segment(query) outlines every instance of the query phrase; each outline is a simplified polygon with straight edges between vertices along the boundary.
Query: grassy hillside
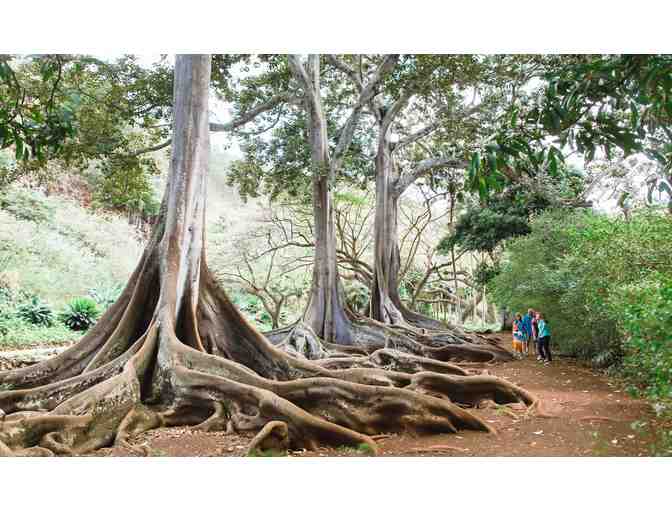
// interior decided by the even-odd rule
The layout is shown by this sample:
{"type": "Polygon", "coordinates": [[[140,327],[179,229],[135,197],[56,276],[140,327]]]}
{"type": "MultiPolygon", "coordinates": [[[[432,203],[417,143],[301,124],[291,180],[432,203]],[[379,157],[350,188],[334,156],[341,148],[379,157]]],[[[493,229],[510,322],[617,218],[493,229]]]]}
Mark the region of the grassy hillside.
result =
{"type": "Polygon", "coordinates": [[[13,285],[31,294],[35,294],[55,306],[61,306],[74,297],[86,294],[91,289],[103,290],[125,282],[133,269],[142,251],[142,241],[138,233],[124,219],[114,215],[93,212],[70,200],[54,196],[46,196],[41,192],[14,187],[4,193],[0,203],[0,270],[13,285]]]}
{"type": "MultiPolygon", "coordinates": [[[[60,343],[78,338],[82,333],[69,330],[58,319],[49,327],[32,324],[18,317],[18,309],[36,298],[50,310],[54,318],[75,298],[87,296],[97,298],[100,312],[115,298],[133,270],[142,252],[144,241],[139,231],[122,215],[91,209],[89,201],[70,189],[66,176],[63,187],[50,187],[54,192],[48,195],[43,191],[20,185],[14,185],[0,192],[0,350],[35,344],[60,343]]],[[[225,171],[230,159],[225,153],[216,153],[212,156],[208,190],[207,240],[210,265],[215,269],[227,261],[222,249],[231,238],[248,229],[261,211],[254,202],[244,203],[233,188],[226,185],[225,171]]],[[[167,163],[164,157],[162,175],[155,181],[157,198],[164,189],[167,163]]]]}
{"type": "Polygon", "coordinates": [[[78,338],[82,333],[68,329],[57,317],[69,301],[76,297],[94,296],[98,299],[100,309],[105,308],[106,300],[113,299],[132,271],[141,253],[142,241],[137,231],[122,218],[115,215],[93,212],[72,200],[13,185],[0,195],[0,347],[5,349],[34,344],[59,343],[78,338]],[[35,300],[44,306],[52,318],[50,327],[34,324],[20,317],[19,311],[35,300]]]}

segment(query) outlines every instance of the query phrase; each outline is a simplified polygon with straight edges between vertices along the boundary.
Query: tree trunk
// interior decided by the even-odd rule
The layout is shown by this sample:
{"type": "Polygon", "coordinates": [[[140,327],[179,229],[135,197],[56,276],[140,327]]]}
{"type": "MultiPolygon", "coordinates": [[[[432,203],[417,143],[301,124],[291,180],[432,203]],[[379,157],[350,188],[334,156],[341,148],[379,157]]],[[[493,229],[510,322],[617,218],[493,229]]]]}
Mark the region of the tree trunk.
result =
{"type": "Polygon", "coordinates": [[[347,345],[352,344],[351,324],[344,310],[337,266],[335,226],[331,187],[335,177],[329,154],[329,145],[327,135],[327,125],[322,106],[320,84],[320,56],[311,54],[308,69],[308,79],[305,103],[305,109],[307,113],[308,135],[311,152],[313,192],[313,206],[315,237],[315,249],[313,269],[313,277],[308,305],[304,314],[304,322],[309,325],[316,335],[326,341],[347,345]]]}
{"type": "Polygon", "coordinates": [[[459,336],[468,341],[469,337],[455,327],[413,311],[408,308],[402,303],[399,293],[400,252],[398,240],[398,205],[400,197],[396,189],[396,185],[399,175],[394,163],[389,140],[380,140],[376,158],[376,205],[374,225],[375,252],[375,269],[371,295],[372,318],[381,322],[394,325],[405,324],[429,330],[443,330],[452,331],[450,336],[453,341],[459,341],[459,336]]]}
{"type": "Polygon", "coordinates": [[[313,448],[320,444],[357,446],[363,443],[378,449],[369,435],[384,432],[418,431],[453,432],[462,428],[490,431],[490,426],[458,405],[474,405],[486,398],[502,403],[521,401],[532,405],[534,397],[517,386],[490,376],[471,376],[443,360],[430,360],[390,350],[340,361],[360,370],[333,369],[288,354],[274,347],[241,316],[208,271],[203,251],[206,173],[208,161],[208,94],[210,59],[204,55],[178,55],[175,67],[174,94],[174,142],[168,182],[157,225],[140,262],[121,296],[80,342],[55,357],[28,367],[0,373],[0,455],[32,455],[79,454],[115,443],[133,448],[129,438],[154,427],[192,424],[204,429],[261,431],[269,422],[281,421],[287,424],[287,442],[293,448],[313,448]]]}
{"type": "Polygon", "coordinates": [[[371,314],[372,318],[383,323],[396,325],[406,323],[400,308],[401,304],[398,293],[398,276],[400,268],[400,257],[397,237],[398,219],[398,198],[394,188],[398,175],[393,164],[390,144],[387,139],[380,139],[375,161],[376,177],[376,196],[374,226],[374,270],[371,294],[371,314]]]}
{"type": "Polygon", "coordinates": [[[313,268],[313,277],[308,305],[304,314],[304,322],[310,326],[316,335],[328,342],[332,342],[344,345],[352,345],[351,323],[345,313],[342,298],[341,285],[337,267],[336,248],[332,199],[328,178],[324,176],[316,175],[313,179],[313,187],[315,238],[315,250],[313,268]]]}

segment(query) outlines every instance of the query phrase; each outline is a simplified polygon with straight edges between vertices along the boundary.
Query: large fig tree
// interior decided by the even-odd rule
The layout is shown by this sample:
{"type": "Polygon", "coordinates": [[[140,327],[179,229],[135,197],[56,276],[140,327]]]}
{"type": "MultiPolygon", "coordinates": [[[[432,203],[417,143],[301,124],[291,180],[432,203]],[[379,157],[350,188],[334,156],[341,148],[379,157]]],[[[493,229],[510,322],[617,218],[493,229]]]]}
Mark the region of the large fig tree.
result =
{"type": "MultiPolygon", "coordinates": [[[[126,443],[131,436],[151,428],[174,425],[195,425],[205,429],[260,430],[272,421],[284,421],[290,446],[312,448],[319,444],[376,446],[369,435],[385,431],[454,432],[459,429],[491,430],[485,422],[463,408],[488,398],[500,403],[521,401],[530,404],[535,400],[529,393],[505,381],[486,375],[469,375],[459,366],[384,349],[356,359],[359,369],[340,369],[343,357],[327,357],[316,363],[279,350],[246,322],[211,276],[204,254],[204,220],[209,139],[208,104],[211,63],[209,55],[179,55],[175,63],[173,137],[169,177],[157,225],[141,259],[120,298],[82,340],[59,355],[33,366],[0,373],[0,455],[26,455],[79,454],[115,443],[126,443]]],[[[317,67],[313,64],[305,83],[314,83],[317,67]]]]}

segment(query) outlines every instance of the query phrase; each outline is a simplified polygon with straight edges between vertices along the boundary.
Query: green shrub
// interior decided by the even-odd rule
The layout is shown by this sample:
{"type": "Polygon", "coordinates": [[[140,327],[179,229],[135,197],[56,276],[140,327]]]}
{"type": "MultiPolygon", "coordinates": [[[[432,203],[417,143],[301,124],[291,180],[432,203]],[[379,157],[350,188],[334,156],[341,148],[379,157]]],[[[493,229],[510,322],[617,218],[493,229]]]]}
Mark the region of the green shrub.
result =
{"type": "Polygon", "coordinates": [[[515,311],[523,311],[530,307],[543,311],[551,324],[554,348],[578,357],[599,368],[611,367],[612,372],[623,374],[630,383],[631,393],[649,398],[660,415],[667,416],[672,413],[672,256],[672,217],[645,209],[632,215],[629,221],[589,212],[562,213],[554,212],[546,213],[532,221],[532,234],[509,243],[500,272],[488,286],[496,301],[515,311]]]}
{"type": "Polygon", "coordinates": [[[66,305],[65,309],[60,315],[61,321],[69,328],[74,331],[85,331],[91,327],[96,321],[100,313],[96,302],[90,298],[86,297],[80,297],[74,299],[66,305]]]}
{"type": "Polygon", "coordinates": [[[17,311],[18,317],[31,324],[47,327],[52,326],[54,321],[54,314],[48,304],[40,300],[37,296],[33,296],[29,301],[25,302],[18,306],[17,311]]]}
{"type": "Polygon", "coordinates": [[[633,384],[631,391],[637,395],[645,396],[657,403],[656,409],[659,415],[672,416],[672,275],[652,274],[650,278],[625,287],[611,298],[613,302],[622,307],[623,312],[619,322],[626,336],[624,344],[625,355],[622,372],[633,384]]]}
{"type": "Polygon", "coordinates": [[[347,305],[354,312],[364,315],[368,315],[369,311],[370,295],[370,289],[366,286],[356,281],[346,281],[344,284],[344,288],[347,305]]]}

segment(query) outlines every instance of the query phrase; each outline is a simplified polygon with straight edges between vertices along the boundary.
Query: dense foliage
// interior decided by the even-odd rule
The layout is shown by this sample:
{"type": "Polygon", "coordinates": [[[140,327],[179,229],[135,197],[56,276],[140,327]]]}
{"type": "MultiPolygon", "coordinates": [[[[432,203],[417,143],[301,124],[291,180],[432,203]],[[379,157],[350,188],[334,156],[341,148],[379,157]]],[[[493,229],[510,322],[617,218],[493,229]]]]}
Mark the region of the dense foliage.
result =
{"type": "MultiPolygon", "coordinates": [[[[20,162],[31,160],[44,161],[59,154],[65,141],[74,136],[76,131],[73,113],[79,102],[79,96],[63,91],[63,77],[66,60],[62,55],[44,55],[19,59],[8,55],[0,55],[0,149],[13,147],[16,161],[20,162]],[[21,60],[19,66],[24,69],[31,68],[31,78],[29,81],[17,67],[17,60],[21,60]]],[[[11,179],[16,171],[14,167],[0,166],[0,184],[11,179]]]]}
{"type": "Polygon", "coordinates": [[[473,152],[468,171],[468,186],[482,195],[501,189],[502,175],[513,178],[525,173],[532,175],[542,170],[555,174],[569,151],[583,155],[589,162],[601,154],[608,159],[636,153],[644,154],[658,165],[657,177],[646,182],[649,189],[667,193],[672,209],[672,132],[669,127],[672,116],[672,57],[668,55],[615,55],[600,55],[531,56],[521,63],[523,80],[511,83],[512,92],[506,108],[501,111],[496,121],[497,125],[484,148],[473,152]]]}
{"type": "Polygon", "coordinates": [[[530,233],[529,222],[531,215],[543,210],[551,204],[544,195],[520,186],[513,186],[501,193],[489,197],[485,202],[480,204],[474,203],[469,206],[463,215],[459,217],[453,233],[442,240],[438,248],[447,253],[451,246],[456,245],[471,251],[491,252],[504,240],[530,233]]]}
{"type": "Polygon", "coordinates": [[[549,320],[556,349],[590,361],[594,366],[618,368],[632,383],[631,390],[643,393],[659,402],[662,409],[672,403],[672,260],[669,255],[672,251],[672,218],[653,211],[640,211],[628,221],[590,212],[551,211],[533,220],[531,233],[510,243],[500,273],[489,286],[498,303],[522,311],[530,307],[543,311],[549,320]]]}
{"type": "Polygon", "coordinates": [[[11,158],[6,154],[0,157],[0,188],[19,179],[31,179],[41,184],[53,182],[63,173],[76,171],[93,173],[94,201],[100,206],[152,216],[159,208],[150,178],[160,170],[152,153],[170,144],[170,123],[172,95],[172,69],[165,58],[149,66],[140,65],[135,56],[125,56],[108,62],[86,55],[63,55],[21,56],[13,55],[0,57],[0,149],[11,148],[11,158]]]}

